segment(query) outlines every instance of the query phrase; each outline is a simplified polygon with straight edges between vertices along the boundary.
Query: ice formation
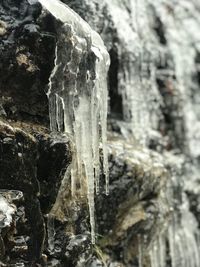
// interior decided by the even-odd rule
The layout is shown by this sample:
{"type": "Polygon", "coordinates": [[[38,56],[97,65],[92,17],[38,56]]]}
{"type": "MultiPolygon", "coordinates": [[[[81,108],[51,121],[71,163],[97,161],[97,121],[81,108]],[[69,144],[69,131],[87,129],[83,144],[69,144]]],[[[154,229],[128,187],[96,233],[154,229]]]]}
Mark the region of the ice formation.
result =
{"type": "Polygon", "coordinates": [[[54,216],[50,214],[48,214],[47,221],[47,226],[48,242],[48,249],[51,254],[54,250],[55,242],[55,233],[54,220],[54,216]]]}
{"type": "Polygon", "coordinates": [[[190,206],[188,198],[184,191],[185,181],[190,173],[186,167],[184,175],[183,174],[183,168],[185,168],[185,161],[184,157],[176,156],[170,153],[166,156],[166,160],[171,167],[171,173],[172,177],[168,182],[166,193],[169,210],[171,214],[160,231],[155,235],[155,238],[150,246],[149,252],[151,263],[151,267],[167,267],[170,261],[170,266],[173,267],[183,266],[184,267],[196,267],[200,265],[199,240],[199,234],[198,223],[195,217],[190,210],[190,206]]]}
{"type": "MultiPolygon", "coordinates": [[[[195,188],[192,176],[199,177],[199,168],[194,161],[200,156],[200,121],[199,94],[195,93],[199,90],[198,76],[199,72],[200,45],[199,16],[200,5],[197,1],[157,0],[112,1],[106,0],[119,37],[119,42],[117,50],[119,64],[118,79],[118,94],[122,96],[123,117],[128,123],[137,142],[147,146],[151,135],[162,131],[160,127],[164,119],[162,109],[168,109],[173,125],[167,133],[163,131],[163,141],[170,140],[172,147],[168,157],[172,159],[171,166],[178,169],[177,160],[173,155],[174,153],[185,154],[184,165],[181,175],[175,174],[174,178],[180,185],[175,195],[167,194],[175,201],[171,204],[172,216],[167,230],[160,234],[150,248],[151,267],[167,267],[167,242],[169,246],[169,250],[172,267],[195,267],[200,266],[200,256],[197,237],[198,229],[197,223],[189,208],[187,196],[184,192],[186,187],[195,188]],[[186,162],[192,158],[194,160],[192,168],[196,169],[196,174],[192,175],[191,165],[186,168],[186,162]],[[158,79],[162,85],[159,89],[158,79]],[[177,194],[182,194],[181,199],[177,194]]],[[[139,256],[139,265],[142,266],[141,256],[139,256]]],[[[173,184],[172,188],[178,186],[173,184]]]]}
{"type": "MultiPolygon", "coordinates": [[[[119,40],[117,51],[119,59],[118,84],[118,92],[122,97],[123,118],[127,121],[133,133],[136,143],[147,145],[152,134],[157,134],[161,133],[160,125],[163,118],[162,107],[172,109],[171,114],[174,128],[169,131],[176,140],[174,149],[179,149],[179,154],[186,151],[187,157],[200,157],[200,124],[199,99],[194,100],[192,92],[199,90],[196,80],[200,46],[199,18],[196,9],[200,9],[200,5],[194,1],[142,0],[129,1],[130,13],[124,7],[124,1],[112,0],[105,0],[118,32],[119,40]],[[159,19],[159,23],[160,39],[155,29],[155,19],[159,19]],[[163,93],[159,87],[158,78],[166,87],[163,93]],[[161,94],[168,93],[168,98],[161,94]],[[164,100],[170,102],[164,104],[164,100]]],[[[64,24],[59,31],[56,49],[55,65],[50,78],[48,95],[49,99],[51,131],[56,132],[62,132],[70,134],[74,145],[74,154],[71,168],[72,194],[76,194],[78,188],[84,188],[85,178],[87,183],[87,192],[90,214],[92,241],[95,241],[94,210],[94,193],[99,191],[100,157],[99,147],[102,147],[103,155],[103,167],[106,180],[106,191],[108,191],[108,166],[106,148],[107,85],[106,78],[109,62],[109,56],[99,35],[95,32],[72,10],[57,0],[40,0],[41,4],[58,20],[64,24]]],[[[199,267],[200,256],[198,251],[197,228],[196,221],[189,210],[187,196],[183,193],[189,169],[184,177],[175,174],[175,178],[181,185],[179,189],[182,194],[181,200],[168,193],[175,202],[170,205],[174,211],[167,230],[159,235],[153,243],[149,252],[152,267],[165,267],[167,259],[167,242],[169,246],[169,251],[172,267],[199,267]]],[[[142,267],[142,244],[139,248],[139,265],[142,267]]],[[[166,132],[161,138],[170,138],[166,132]]],[[[172,165],[177,168],[175,159],[172,165]]]]}
{"type": "Polygon", "coordinates": [[[58,0],[40,0],[40,3],[59,21],[63,23],[57,38],[55,62],[55,65],[50,77],[48,94],[50,115],[50,127],[53,132],[63,132],[70,135],[74,145],[73,150],[73,161],[71,167],[71,173],[72,193],[74,196],[79,188],[84,189],[84,184],[87,183],[87,194],[89,206],[92,242],[94,243],[95,238],[94,201],[95,187],[98,194],[99,188],[100,162],[100,147],[102,148],[103,160],[103,170],[106,182],[106,193],[108,193],[108,167],[106,145],[107,119],[107,73],[109,65],[109,56],[101,38],[96,32],[92,30],[88,24],[66,5],[58,0]]]}
{"type": "Polygon", "coordinates": [[[200,265],[199,245],[197,239],[198,232],[198,228],[197,223],[191,212],[189,212],[188,207],[182,207],[181,213],[182,212],[181,216],[177,216],[174,214],[173,218],[169,226],[168,232],[168,236],[170,253],[171,263],[172,267],[183,266],[183,267],[187,266],[196,267],[200,265]]]}
{"type": "Polygon", "coordinates": [[[6,198],[1,195],[0,196],[0,232],[1,230],[1,229],[5,227],[10,226],[13,220],[13,216],[16,211],[16,209],[14,205],[12,205],[8,202],[6,198]]]}
{"type": "Polygon", "coordinates": [[[120,64],[118,75],[118,92],[122,97],[123,118],[129,123],[134,135],[136,141],[143,145],[147,144],[149,132],[157,129],[159,121],[158,119],[161,115],[159,108],[162,102],[156,83],[156,66],[159,60],[160,63],[160,50],[163,50],[150,26],[147,14],[149,11],[145,0],[137,1],[129,1],[131,12],[129,12],[123,7],[124,3],[116,0],[110,1],[108,0],[107,3],[111,12],[112,18],[117,28],[119,37],[118,55],[120,64]],[[122,16],[124,20],[120,20],[122,16]]]}
{"type": "Polygon", "coordinates": [[[189,210],[188,203],[187,199],[185,199],[179,210],[174,212],[167,228],[162,232],[158,234],[158,235],[151,245],[150,252],[151,267],[167,267],[167,258],[171,263],[170,267],[176,267],[180,266],[185,267],[195,267],[200,266],[199,241],[198,227],[196,219],[193,215],[189,210]],[[166,247],[168,243],[168,248],[166,247]]]}
{"type": "MultiPolygon", "coordinates": [[[[200,22],[198,13],[199,3],[196,1],[183,1],[180,3],[174,0],[170,4],[169,1],[160,0],[158,4],[152,1],[150,1],[154,7],[157,14],[160,14],[160,17],[165,28],[168,45],[168,48],[173,58],[174,70],[176,78],[176,82],[175,86],[182,99],[181,107],[185,121],[186,136],[189,146],[190,153],[191,153],[195,156],[199,156],[199,140],[200,142],[199,129],[200,125],[199,118],[199,101],[198,97],[194,102],[193,96],[193,92],[199,89],[195,78],[197,70],[197,59],[200,48],[200,39],[199,24],[200,22]],[[177,8],[173,7],[178,3],[177,8]],[[173,13],[169,12],[173,9],[173,13]]],[[[177,113],[177,117],[181,115],[177,113]]]]}
{"type": "Polygon", "coordinates": [[[118,92],[122,97],[123,118],[130,123],[134,135],[137,140],[144,144],[148,144],[148,139],[152,133],[158,130],[160,122],[163,116],[160,110],[164,105],[157,82],[157,77],[165,82],[168,80],[168,93],[173,95],[174,101],[181,96],[179,103],[177,103],[179,110],[175,110],[173,115],[174,117],[176,134],[183,135],[183,126],[186,130],[186,136],[190,151],[195,156],[199,155],[199,142],[200,138],[199,133],[199,98],[197,94],[194,101],[192,92],[198,91],[198,84],[196,81],[196,74],[198,70],[200,45],[199,20],[199,11],[200,6],[197,1],[157,0],[159,1],[147,0],[122,1],[112,0],[114,1],[105,0],[111,13],[112,19],[116,26],[119,38],[119,43],[117,50],[119,62],[118,81],[118,92]],[[155,26],[160,33],[159,39],[155,31],[155,26]],[[184,117],[185,126],[181,125],[181,120],[184,117]]]}
{"type": "MultiPolygon", "coordinates": [[[[161,21],[165,28],[168,53],[172,54],[172,60],[171,64],[174,69],[174,76],[176,80],[172,82],[171,90],[174,96],[174,101],[176,101],[175,95],[180,95],[179,104],[179,110],[175,110],[174,119],[176,123],[175,132],[179,139],[184,140],[181,147],[181,151],[187,151],[187,155],[194,158],[199,156],[199,147],[200,141],[199,130],[199,115],[198,98],[194,101],[193,96],[195,90],[199,90],[197,82],[195,78],[198,70],[196,65],[196,61],[200,47],[200,43],[199,20],[196,9],[198,10],[199,4],[195,1],[183,1],[179,2],[175,1],[170,2],[165,0],[161,0],[156,2],[150,0],[147,2],[154,7],[156,14],[159,14],[161,21]],[[184,125],[179,124],[182,118],[184,125]],[[183,127],[185,135],[183,137],[183,127]],[[187,142],[188,146],[184,146],[187,142]]],[[[172,218],[169,225],[168,234],[169,249],[172,267],[183,266],[195,267],[200,266],[200,257],[198,239],[198,226],[196,220],[190,211],[188,200],[186,195],[183,191],[188,181],[192,182],[191,167],[186,165],[184,170],[185,174],[180,176],[176,175],[174,179],[180,183],[179,192],[182,192],[180,199],[177,199],[177,193],[173,195],[174,203],[172,206],[174,210],[172,218]]],[[[166,262],[163,262],[155,266],[166,266],[166,262]]],[[[157,249],[161,249],[164,245],[163,241],[159,247],[157,244],[157,249]]],[[[173,184],[172,189],[177,187],[173,184]]]]}

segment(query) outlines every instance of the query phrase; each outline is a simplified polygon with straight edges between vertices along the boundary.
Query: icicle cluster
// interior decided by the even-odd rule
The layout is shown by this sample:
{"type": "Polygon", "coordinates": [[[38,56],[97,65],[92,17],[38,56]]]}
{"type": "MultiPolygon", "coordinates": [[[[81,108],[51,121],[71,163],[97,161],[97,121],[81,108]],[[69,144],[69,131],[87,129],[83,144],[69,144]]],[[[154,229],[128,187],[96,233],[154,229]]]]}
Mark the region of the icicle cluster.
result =
{"type": "MultiPolygon", "coordinates": [[[[191,157],[200,157],[200,118],[199,99],[194,100],[192,92],[199,90],[196,80],[197,72],[197,56],[200,56],[200,45],[199,16],[200,4],[195,1],[161,0],[135,0],[129,1],[130,13],[124,7],[124,1],[112,0],[105,0],[108,6],[119,36],[118,53],[119,60],[118,83],[118,93],[122,96],[123,114],[125,120],[129,122],[136,141],[144,145],[146,144],[151,133],[160,130],[159,125],[163,115],[161,109],[165,104],[159,90],[157,79],[163,79],[163,83],[168,82],[168,93],[172,95],[172,99],[179,107],[172,112],[172,119],[175,126],[174,135],[179,139],[188,144],[188,148],[183,147],[191,157]],[[166,40],[161,41],[156,34],[154,27],[156,15],[162,24],[166,40]],[[186,136],[182,133],[182,124],[184,124],[186,136]]],[[[106,127],[107,105],[107,93],[106,76],[109,63],[109,57],[101,39],[98,34],[91,29],[88,24],[69,8],[57,0],[39,0],[43,5],[56,19],[60,20],[63,24],[59,31],[56,49],[55,65],[50,78],[48,97],[49,97],[51,131],[71,134],[74,146],[74,155],[71,170],[72,194],[75,194],[78,188],[83,188],[87,183],[87,193],[89,205],[92,239],[94,243],[94,193],[99,191],[99,175],[100,171],[99,156],[99,148],[102,143],[103,159],[103,166],[106,179],[106,188],[108,188],[108,165],[106,151],[106,127]]],[[[188,207],[186,198],[180,206],[178,213],[174,212],[167,234],[162,234],[154,243],[150,251],[151,267],[166,267],[166,240],[168,240],[172,267],[199,267],[199,256],[196,237],[197,227],[188,207]],[[186,226],[189,219],[192,223],[193,227],[186,226]],[[187,249],[187,253],[182,252],[187,249]]],[[[182,186],[179,190],[184,190],[185,177],[176,176],[176,180],[181,179],[182,186]]],[[[142,256],[140,256],[140,265],[142,266],[142,256]]],[[[140,255],[142,255],[142,249],[140,248],[140,255]]]]}
{"type": "MultiPolygon", "coordinates": [[[[199,147],[200,143],[200,137],[199,132],[200,126],[199,115],[199,97],[194,101],[192,92],[199,90],[198,84],[196,78],[196,73],[198,72],[197,59],[198,54],[200,51],[200,38],[199,23],[200,25],[199,14],[200,4],[196,0],[189,1],[185,0],[180,2],[176,0],[171,1],[163,0],[156,1],[148,0],[151,5],[153,5],[162,22],[165,27],[167,43],[167,47],[172,56],[174,65],[174,72],[176,79],[176,86],[181,99],[182,104],[181,106],[185,124],[187,143],[188,141],[190,153],[194,156],[198,156],[200,153],[199,147]]],[[[177,114],[178,117],[181,114],[177,114]]]]}
{"type": "Polygon", "coordinates": [[[167,258],[171,263],[170,267],[179,267],[177,266],[186,267],[196,267],[200,266],[199,239],[198,226],[193,214],[189,211],[188,202],[186,198],[180,208],[180,212],[174,212],[169,224],[167,230],[162,232],[158,234],[158,236],[151,245],[150,253],[151,267],[168,267],[167,258]]]}
{"type": "MultiPolygon", "coordinates": [[[[123,112],[124,119],[130,122],[135,138],[143,144],[148,143],[148,137],[152,131],[157,130],[162,116],[159,108],[163,105],[163,101],[160,95],[157,83],[156,78],[169,77],[174,75],[176,79],[177,94],[182,96],[182,106],[186,124],[188,140],[192,153],[200,154],[198,143],[200,139],[199,131],[200,127],[199,120],[200,116],[198,107],[199,99],[195,101],[192,99],[191,90],[198,90],[195,78],[196,68],[196,56],[200,49],[199,14],[199,4],[195,1],[160,0],[156,1],[151,0],[131,1],[127,4],[131,12],[128,12],[124,7],[124,2],[120,3],[116,0],[111,1],[106,0],[113,20],[117,28],[119,38],[118,53],[119,60],[118,87],[118,93],[122,96],[123,112]],[[166,40],[160,41],[155,33],[154,27],[156,15],[160,20],[166,35],[166,40]],[[171,65],[170,69],[166,69],[166,64],[171,65]],[[171,55],[172,60],[168,57],[171,55]]],[[[183,131],[179,127],[177,122],[176,127],[179,132],[183,131]]],[[[176,114],[177,119],[180,118],[181,114],[176,114]]]]}
{"type": "Polygon", "coordinates": [[[197,239],[198,235],[198,226],[196,221],[192,214],[189,210],[189,207],[182,207],[182,213],[179,218],[175,213],[169,226],[168,233],[169,248],[170,252],[171,264],[172,267],[182,266],[185,267],[189,266],[190,267],[195,267],[200,266],[200,261],[199,244],[197,239]]]}
{"type": "Polygon", "coordinates": [[[111,12],[112,18],[117,27],[120,45],[118,47],[119,66],[118,81],[118,93],[122,96],[123,116],[125,120],[129,122],[135,138],[142,145],[147,144],[149,132],[157,129],[161,114],[159,107],[162,103],[162,102],[156,82],[156,64],[161,61],[160,56],[163,49],[160,45],[155,35],[150,26],[148,15],[149,10],[145,0],[137,1],[130,1],[128,5],[131,11],[129,13],[124,7],[122,2],[121,4],[116,0],[110,1],[108,0],[107,3],[111,12]],[[120,20],[122,16],[124,20],[120,20]]]}
{"type": "Polygon", "coordinates": [[[168,182],[168,186],[166,192],[167,200],[171,214],[168,220],[169,222],[165,221],[165,225],[155,236],[155,238],[150,247],[149,254],[151,263],[151,267],[166,267],[170,264],[171,267],[176,267],[180,266],[185,267],[196,267],[200,265],[199,237],[199,233],[198,224],[195,217],[190,210],[190,206],[189,201],[185,192],[184,191],[184,187],[185,179],[187,179],[187,170],[184,170],[184,176],[183,173],[183,166],[185,166],[185,160],[183,156],[183,158],[174,156],[170,153],[166,156],[166,160],[171,166],[171,173],[172,177],[168,182]]]}
{"type": "MultiPolygon", "coordinates": [[[[199,13],[200,4],[195,1],[170,1],[162,0],[156,1],[148,0],[148,3],[152,5],[159,16],[165,28],[167,43],[167,48],[172,56],[174,68],[174,77],[177,79],[172,88],[174,96],[179,94],[181,113],[176,112],[174,119],[176,124],[176,133],[180,138],[185,138],[185,142],[189,146],[181,148],[188,151],[188,155],[193,158],[200,155],[199,147],[200,143],[199,127],[200,125],[199,118],[199,104],[198,99],[194,100],[192,92],[200,89],[196,79],[198,69],[196,64],[197,56],[200,50],[199,13]],[[185,135],[184,137],[179,121],[181,117],[184,123],[185,135]]],[[[183,266],[195,267],[200,266],[200,257],[198,235],[198,226],[196,220],[190,211],[187,197],[183,192],[181,201],[176,199],[176,195],[173,196],[174,200],[178,206],[178,210],[174,209],[172,219],[169,225],[167,238],[169,245],[169,250],[172,267],[183,266]]],[[[183,191],[188,179],[192,184],[191,165],[184,170],[185,174],[181,176],[176,175],[175,179],[183,185],[179,188],[179,192],[183,191]]],[[[152,261],[152,266],[166,266],[165,257],[160,262],[156,260],[152,261]]],[[[162,247],[165,246],[166,240],[165,238],[161,244],[157,243],[157,256],[162,247]]],[[[154,259],[158,259],[155,255],[154,259]]]]}
{"type": "Polygon", "coordinates": [[[106,78],[109,65],[109,56],[101,38],[96,32],[91,29],[89,25],[67,6],[58,0],[40,0],[40,2],[55,18],[63,23],[58,34],[56,48],[55,65],[50,78],[48,96],[49,100],[50,120],[50,124],[52,132],[62,132],[70,134],[74,145],[73,160],[71,167],[71,172],[72,194],[74,195],[79,187],[83,191],[86,186],[89,206],[92,242],[95,242],[94,202],[95,186],[97,194],[99,190],[100,160],[100,154],[99,150],[101,145],[103,154],[103,167],[106,183],[106,193],[108,193],[108,167],[106,147],[107,117],[107,82],[106,78]]]}
{"type": "MultiPolygon", "coordinates": [[[[199,84],[198,80],[200,56],[200,33],[199,29],[200,21],[199,17],[200,3],[194,0],[170,0],[154,0],[112,1],[106,0],[119,37],[118,54],[119,65],[118,80],[118,92],[122,97],[122,106],[124,119],[130,122],[134,137],[142,144],[148,143],[148,138],[153,131],[159,131],[159,122],[163,120],[161,108],[166,108],[164,101],[168,102],[169,111],[173,125],[173,137],[182,142],[181,151],[185,153],[190,160],[200,156],[200,123],[199,92],[199,84]],[[161,79],[166,90],[162,96],[156,79],[161,79]],[[159,25],[155,25],[157,18],[159,25]],[[156,32],[155,26],[160,33],[156,32]]],[[[198,228],[197,223],[189,209],[188,200],[185,195],[182,201],[172,196],[179,208],[175,209],[172,203],[173,215],[166,233],[160,234],[159,238],[153,243],[150,251],[151,267],[163,267],[168,266],[166,260],[167,252],[166,241],[169,245],[171,267],[195,267],[199,266],[200,255],[197,237],[198,228]]],[[[190,188],[195,186],[191,176],[191,165],[188,170],[184,169],[182,175],[176,175],[174,179],[181,184],[178,192],[184,195],[185,184],[192,183],[190,188]]],[[[139,263],[142,267],[141,247],[139,248],[139,263]]],[[[195,166],[197,174],[199,178],[199,168],[195,166]]],[[[176,168],[177,158],[172,164],[176,168]]],[[[173,150],[170,155],[173,159],[173,150]]]]}

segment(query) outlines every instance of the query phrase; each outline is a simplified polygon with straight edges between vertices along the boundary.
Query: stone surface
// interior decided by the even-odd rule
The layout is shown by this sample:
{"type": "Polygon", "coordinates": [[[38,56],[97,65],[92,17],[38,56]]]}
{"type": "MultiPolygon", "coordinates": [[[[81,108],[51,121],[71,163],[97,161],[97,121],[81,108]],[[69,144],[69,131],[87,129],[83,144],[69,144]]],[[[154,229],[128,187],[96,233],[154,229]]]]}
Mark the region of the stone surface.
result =
{"type": "Polygon", "coordinates": [[[46,87],[53,63],[55,43],[54,30],[54,25],[51,17],[49,16],[41,15],[41,6],[35,0],[35,4],[31,5],[25,0],[23,1],[2,1],[0,6],[1,28],[4,33],[1,37],[0,46],[0,58],[1,62],[0,69],[0,74],[1,78],[0,83],[1,91],[0,100],[1,114],[7,118],[27,120],[48,122],[48,107],[47,98],[45,92],[47,89],[46,87]]]}
{"type": "Polygon", "coordinates": [[[0,159],[0,166],[1,172],[0,176],[1,188],[12,190],[19,190],[23,192],[24,200],[22,204],[21,211],[23,214],[25,208],[25,221],[24,225],[19,226],[19,231],[18,235],[22,235],[28,240],[27,244],[29,249],[25,254],[25,260],[37,261],[41,259],[44,248],[44,244],[46,233],[43,216],[50,210],[54,203],[63,177],[63,173],[67,165],[70,161],[69,143],[64,139],[54,141],[43,129],[39,134],[37,127],[37,133],[33,131],[30,134],[30,125],[23,124],[23,130],[5,123],[1,121],[0,128],[0,142],[1,146],[0,159]],[[54,167],[52,172],[50,168],[49,164],[54,167]],[[43,163],[42,170],[41,169],[41,163],[43,163]],[[48,150],[48,158],[46,155],[48,150]]]}

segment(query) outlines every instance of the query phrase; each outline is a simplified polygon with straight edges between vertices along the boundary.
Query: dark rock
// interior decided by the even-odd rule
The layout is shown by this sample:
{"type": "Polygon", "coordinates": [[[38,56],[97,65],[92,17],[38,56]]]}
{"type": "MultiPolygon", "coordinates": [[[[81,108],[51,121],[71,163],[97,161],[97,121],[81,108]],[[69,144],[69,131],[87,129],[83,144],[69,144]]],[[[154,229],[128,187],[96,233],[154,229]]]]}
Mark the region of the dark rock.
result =
{"type": "Polygon", "coordinates": [[[40,197],[39,197],[41,205],[42,211],[45,214],[49,213],[50,210],[55,202],[58,191],[61,185],[62,180],[67,168],[71,161],[71,156],[69,140],[65,136],[49,137],[42,136],[38,138],[38,144],[39,142],[38,151],[39,155],[38,159],[37,170],[37,178],[40,184],[40,197]]]}
{"type": "Polygon", "coordinates": [[[19,118],[26,120],[39,121],[48,122],[48,104],[45,92],[51,70],[53,65],[55,44],[54,29],[51,16],[41,15],[41,8],[40,4],[36,2],[31,5],[26,0],[16,1],[5,1],[3,0],[0,5],[0,27],[1,25],[0,58],[1,63],[0,66],[0,103],[5,117],[16,119],[19,118]]]}
{"type": "Polygon", "coordinates": [[[7,194],[12,201],[12,202],[17,203],[21,197],[20,192],[23,192],[24,199],[16,214],[18,234],[24,235],[28,246],[28,252],[25,245],[19,245],[17,240],[14,250],[12,250],[12,255],[26,255],[23,257],[35,261],[41,259],[43,250],[44,250],[45,231],[43,215],[41,211],[41,206],[42,204],[42,209],[45,213],[49,211],[55,201],[66,167],[70,163],[69,142],[64,138],[60,138],[55,141],[49,136],[45,136],[44,132],[40,132],[40,139],[37,133],[37,139],[29,133],[1,122],[0,127],[0,143],[1,147],[0,156],[0,167],[1,171],[0,176],[1,187],[12,191],[0,190],[0,193],[4,195],[7,194]],[[42,196],[40,200],[40,189],[41,187],[42,196]],[[20,221],[23,216],[24,220],[20,221]],[[21,190],[19,192],[15,190],[21,190]]]}
{"type": "Polygon", "coordinates": [[[25,201],[24,202],[25,210],[31,229],[31,235],[29,245],[30,258],[34,259],[40,258],[45,235],[43,217],[40,209],[40,205],[37,197],[39,193],[39,185],[36,174],[37,160],[37,142],[35,138],[29,134],[17,128],[14,128],[1,122],[0,129],[1,156],[0,165],[1,173],[0,177],[1,187],[11,190],[19,190],[23,192],[25,201]]]}

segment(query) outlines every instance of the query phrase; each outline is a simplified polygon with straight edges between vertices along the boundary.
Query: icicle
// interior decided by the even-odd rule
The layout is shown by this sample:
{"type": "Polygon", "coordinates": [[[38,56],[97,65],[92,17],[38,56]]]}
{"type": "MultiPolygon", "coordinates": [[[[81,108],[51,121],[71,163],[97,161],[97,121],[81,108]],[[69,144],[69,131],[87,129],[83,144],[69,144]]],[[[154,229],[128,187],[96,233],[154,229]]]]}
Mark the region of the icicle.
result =
{"type": "Polygon", "coordinates": [[[166,233],[159,233],[158,235],[151,245],[149,253],[151,262],[151,267],[166,267],[166,252],[167,254],[166,247],[166,233]]]}
{"type": "Polygon", "coordinates": [[[168,233],[169,246],[171,262],[173,267],[181,266],[186,267],[195,267],[199,266],[200,261],[198,243],[196,239],[195,234],[197,231],[197,227],[196,229],[194,218],[190,217],[193,215],[189,211],[185,210],[183,215],[180,214],[180,222],[177,222],[177,216],[178,215],[174,214],[174,218],[171,222],[169,226],[168,233]],[[190,224],[191,225],[193,229],[190,228],[190,224]],[[187,219],[186,221],[184,220],[187,219]]]}
{"type": "MultiPolygon", "coordinates": [[[[159,106],[163,105],[156,81],[156,79],[160,73],[157,73],[157,65],[162,67],[168,64],[170,69],[165,71],[162,75],[167,76],[168,82],[173,80],[174,84],[173,88],[169,88],[175,102],[177,94],[180,98],[177,109],[174,113],[175,135],[189,145],[189,157],[200,157],[200,146],[199,99],[194,101],[193,90],[199,90],[198,85],[193,81],[197,74],[195,59],[200,52],[199,10],[196,9],[196,1],[182,1],[152,0],[130,1],[131,12],[123,11],[123,24],[120,15],[119,1],[115,0],[111,1],[108,0],[109,9],[118,32],[121,48],[118,49],[119,53],[119,58],[124,58],[120,61],[119,86],[119,93],[122,97],[124,119],[130,122],[134,136],[138,142],[145,145],[150,130],[158,130],[159,120],[162,119],[159,106]],[[160,44],[158,40],[151,24],[150,6],[153,8],[164,26],[165,36],[167,41],[166,44],[160,44]],[[183,134],[182,126],[184,126],[186,135],[184,138],[183,134]],[[131,13],[136,15],[131,18],[131,13]],[[125,58],[128,52],[129,57],[125,58]],[[157,61],[159,56],[160,62],[157,61]]],[[[151,253],[151,267],[166,267],[166,254],[165,239],[168,239],[172,267],[194,267],[199,266],[200,254],[196,238],[197,230],[196,220],[192,216],[189,207],[182,207],[183,203],[186,204],[188,200],[184,199],[182,203],[175,199],[182,210],[174,209],[173,217],[165,237],[159,237],[152,246],[151,253]]],[[[175,179],[184,185],[178,190],[184,190],[184,186],[189,183],[189,177],[180,177],[176,175],[175,179]]],[[[188,175],[192,172],[189,168],[188,175]]],[[[188,149],[183,146],[182,149],[188,149]]]]}
{"type": "Polygon", "coordinates": [[[143,246],[142,242],[141,237],[142,236],[138,235],[138,263],[139,267],[143,267],[143,246]]]}
{"type": "Polygon", "coordinates": [[[165,267],[166,265],[166,240],[165,233],[160,233],[158,237],[159,254],[159,267],[165,267]]]}
{"type": "Polygon", "coordinates": [[[87,194],[90,216],[92,243],[95,242],[94,196],[96,187],[96,192],[99,193],[100,159],[100,155],[99,150],[102,146],[103,162],[103,172],[105,176],[106,184],[106,195],[108,192],[108,163],[106,147],[107,137],[106,138],[107,128],[107,73],[109,65],[109,56],[101,38],[96,32],[92,30],[88,24],[72,10],[69,7],[58,0],[40,0],[40,2],[55,18],[64,23],[58,36],[55,59],[55,65],[49,80],[49,89],[48,93],[50,114],[50,123],[52,132],[64,132],[70,135],[74,145],[73,158],[71,166],[71,179],[72,195],[76,194],[78,187],[82,189],[81,195],[84,194],[84,184],[87,184],[87,194]]]}
{"type": "Polygon", "coordinates": [[[55,237],[54,222],[54,216],[50,214],[48,214],[47,219],[47,226],[48,242],[48,249],[50,253],[53,253],[55,245],[55,237]]]}
{"type": "Polygon", "coordinates": [[[150,253],[151,267],[160,267],[159,264],[158,249],[158,245],[156,241],[153,243],[151,250],[150,249],[150,253]]]}

